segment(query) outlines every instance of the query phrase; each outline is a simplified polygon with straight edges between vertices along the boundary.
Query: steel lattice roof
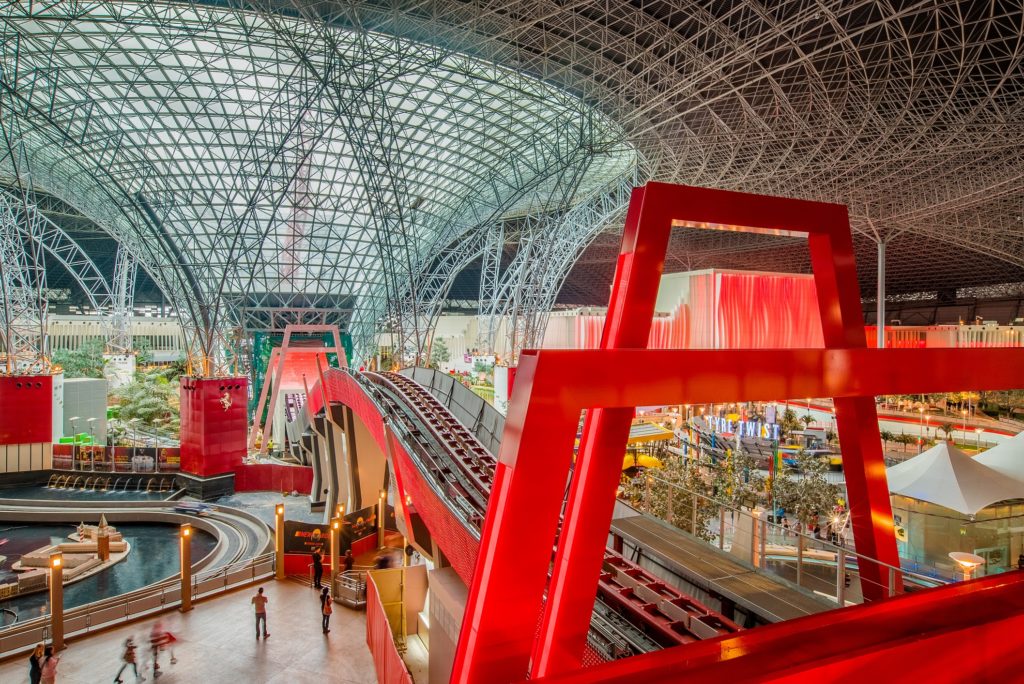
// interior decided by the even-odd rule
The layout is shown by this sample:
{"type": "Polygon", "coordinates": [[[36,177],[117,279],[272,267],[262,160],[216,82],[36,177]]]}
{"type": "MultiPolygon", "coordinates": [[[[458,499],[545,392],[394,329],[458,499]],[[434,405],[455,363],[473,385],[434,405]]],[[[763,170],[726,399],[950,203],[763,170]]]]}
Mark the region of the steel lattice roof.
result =
{"type": "MultiPolygon", "coordinates": [[[[378,303],[402,287],[388,281],[381,263],[398,254],[427,263],[462,234],[498,217],[532,212],[554,201],[565,168],[584,169],[586,177],[564,202],[576,201],[640,160],[653,179],[839,202],[849,205],[866,296],[872,295],[873,243],[883,238],[891,244],[889,273],[894,292],[1018,281],[1024,276],[1024,196],[1022,190],[1024,10],[1019,2],[842,2],[454,0],[242,1],[202,3],[17,2],[0,11],[4,57],[2,106],[18,114],[8,133],[26,141],[42,170],[33,169],[38,186],[53,191],[120,237],[137,242],[145,267],[172,297],[188,299],[190,290],[246,295],[240,302],[258,307],[262,294],[283,290],[338,306],[358,308],[361,296],[378,303]]],[[[772,263],[801,271],[802,252],[732,233],[676,238],[669,269],[772,263]]],[[[570,299],[603,299],[614,230],[591,245],[569,279],[570,299]]]]}

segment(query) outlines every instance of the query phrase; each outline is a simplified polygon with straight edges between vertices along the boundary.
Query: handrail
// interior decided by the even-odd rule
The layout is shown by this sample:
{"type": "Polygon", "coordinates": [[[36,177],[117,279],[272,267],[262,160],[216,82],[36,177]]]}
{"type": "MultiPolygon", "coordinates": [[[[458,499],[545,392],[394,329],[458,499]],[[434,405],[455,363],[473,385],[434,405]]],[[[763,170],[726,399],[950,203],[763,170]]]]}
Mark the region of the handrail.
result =
{"type": "MultiPolygon", "coordinates": [[[[64,612],[65,635],[81,634],[173,608],[180,604],[180,574],[170,579],[130,592],[73,608],[64,612]]],[[[218,595],[232,588],[239,587],[273,575],[275,553],[267,553],[250,559],[233,563],[213,571],[196,574],[192,586],[193,601],[218,595]],[[214,586],[208,581],[219,577],[221,581],[214,586]]],[[[0,629],[0,659],[32,649],[34,644],[49,639],[50,619],[49,614],[0,629]]]]}

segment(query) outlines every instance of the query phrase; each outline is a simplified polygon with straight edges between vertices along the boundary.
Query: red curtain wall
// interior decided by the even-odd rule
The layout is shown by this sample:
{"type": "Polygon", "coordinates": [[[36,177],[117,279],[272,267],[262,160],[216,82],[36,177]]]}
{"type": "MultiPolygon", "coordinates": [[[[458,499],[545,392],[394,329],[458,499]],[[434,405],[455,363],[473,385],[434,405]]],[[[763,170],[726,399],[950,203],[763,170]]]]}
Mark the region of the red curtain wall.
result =
{"type": "MultiPolygon", "coordinates": [[[[690,274],[687,292],[669,316],[655,318],[649,340],[649,348],[668,349],[821,348],[823,343],[816,293],[812,277],[803,275],[709,271],[690,274]]],[[[605,317],[578,316],[575,323],[576,349],[598,349],[605,317]]]]}

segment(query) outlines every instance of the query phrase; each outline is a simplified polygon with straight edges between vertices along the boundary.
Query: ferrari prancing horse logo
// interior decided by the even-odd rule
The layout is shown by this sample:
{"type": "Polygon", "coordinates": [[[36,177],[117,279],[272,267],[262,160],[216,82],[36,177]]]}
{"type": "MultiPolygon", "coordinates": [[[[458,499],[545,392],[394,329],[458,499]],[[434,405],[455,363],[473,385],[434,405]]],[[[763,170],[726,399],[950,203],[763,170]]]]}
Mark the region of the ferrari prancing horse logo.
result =
{"type": "Polygon", "coordinates": [[[227,411],[231,407],[232,403],[232,399],[229,393],[225,392],[220,398],[220,403],[224,411],[227,411]]]}

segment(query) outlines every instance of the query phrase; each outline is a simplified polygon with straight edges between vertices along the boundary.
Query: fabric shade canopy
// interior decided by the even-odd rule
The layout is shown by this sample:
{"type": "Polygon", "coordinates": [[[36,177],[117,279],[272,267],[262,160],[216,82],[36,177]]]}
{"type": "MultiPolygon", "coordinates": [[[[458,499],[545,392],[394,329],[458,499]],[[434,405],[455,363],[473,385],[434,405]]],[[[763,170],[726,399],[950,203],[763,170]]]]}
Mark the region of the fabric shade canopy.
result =
{"type": "Polygon", "coordinates": [[[990,449],[978,456],[974,460],[1000,473],[1024,481],[1024,431],[990,449]]]}
{"type": "Polygon", "coordinates": [[[923,453],[902,463],[887,469],[889,489],[893,493],[937,504],[971,516],[990,504],[1009,499],[1024,498],[1024,480],[1011,477],[984,465],[946,442],[942,442],[923,453]]]}

